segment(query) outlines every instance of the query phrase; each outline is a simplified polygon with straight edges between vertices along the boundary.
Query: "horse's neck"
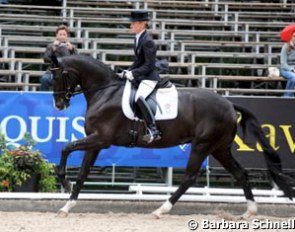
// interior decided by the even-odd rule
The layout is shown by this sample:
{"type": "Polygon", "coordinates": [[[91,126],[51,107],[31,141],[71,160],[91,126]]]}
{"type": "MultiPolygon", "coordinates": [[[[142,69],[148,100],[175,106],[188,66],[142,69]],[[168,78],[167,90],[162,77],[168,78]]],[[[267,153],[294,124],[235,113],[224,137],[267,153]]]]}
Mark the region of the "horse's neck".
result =
{"type": "Polygon", "coordinates": [[[112,86],[114,86],[119,85],[119,81],[116,79],[103,79],[95,78],[96,76],[93,78],[88,78],[84,76],[82,80],[81,81],[82,88],[86,91],[96,90],[100,90],[108,88],[112,86]]]}
{"type": "Polygon", "coordinates": [[[104,91],[104,90],[113,86],[119,85],[120,81],[116,78],[114,73],[111,73],[111,71],[106,69],[106,67],[103,67],[103,64],[97,64],[91,63],[90,66],[87,62],[83,62],[88,60],[82,60],[84,59],[81,59],[82,62],[78,62],[77,64],[77,68],[79,75],[81,86],[85,95],[86,98],[90,98],[100,92],[104,91]],[[88,69],[85,74],[85,67],[88,67],[88,69]]]}
{"type": "Polygon", "coordinates": [[[81,85],[84,90],[87,91],[87,90],[104,88],[107,86],[112,85],[110,84],[116,82],[116,80],[115,79],[111,77],[109,78],[104,76],[101,72],[102,71],[93,71],[93,72],[86,74],[81,74],[84,72],[80,72],[80,78],[81,85]]]}
{"type": "Polygon", "coordinates": [[[84,95],[87,101],[88,102],[95,100],[93,101],[101,101],[103,102],[112,98],[122,98],[123,91],[124,87],[123,83],[117,80],[113,81],[110,81],[97,84],[88,86],[88,88],[83,88],[84,95]]]}

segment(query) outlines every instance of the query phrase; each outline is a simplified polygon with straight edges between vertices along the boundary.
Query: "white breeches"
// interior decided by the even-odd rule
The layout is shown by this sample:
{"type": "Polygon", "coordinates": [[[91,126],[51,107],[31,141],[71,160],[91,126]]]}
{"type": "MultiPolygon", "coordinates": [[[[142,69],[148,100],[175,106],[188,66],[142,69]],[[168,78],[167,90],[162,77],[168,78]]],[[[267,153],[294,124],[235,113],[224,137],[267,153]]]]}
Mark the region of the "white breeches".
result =
{"type": "Polygon", "coordinates": [[[159,81],[147,80],[142,80],[139,85],[135,98],[135,103],[140,96],[142,96],[145,100],[146,98],[154,89],[158,82],[159,81]]]}

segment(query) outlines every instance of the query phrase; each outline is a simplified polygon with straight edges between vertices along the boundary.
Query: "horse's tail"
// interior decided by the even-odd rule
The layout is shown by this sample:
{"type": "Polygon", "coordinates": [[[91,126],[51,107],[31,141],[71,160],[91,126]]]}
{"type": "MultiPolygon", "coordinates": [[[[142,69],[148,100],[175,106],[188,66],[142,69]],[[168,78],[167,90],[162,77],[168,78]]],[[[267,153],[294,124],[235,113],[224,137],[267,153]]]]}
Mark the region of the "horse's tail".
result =
{"type": "Polygon", "coordinates": [[[284,193],[288,198],[292,199],[293,195],[293,191],[290,182],[294,181],[292,178],[284,174],[283,175],[281,161],[279,154],[272,148],[265,135],[257,119],[252,112],[241,106],[233,104],[236,111],[240,112],[242,117],[241,118],[240,124],[242,127],[244,133],[246,130],[252,134],[257,138],[261,145],[264,152],[263,152],[269,172],[271,177],[274,181],[284,193]]]}

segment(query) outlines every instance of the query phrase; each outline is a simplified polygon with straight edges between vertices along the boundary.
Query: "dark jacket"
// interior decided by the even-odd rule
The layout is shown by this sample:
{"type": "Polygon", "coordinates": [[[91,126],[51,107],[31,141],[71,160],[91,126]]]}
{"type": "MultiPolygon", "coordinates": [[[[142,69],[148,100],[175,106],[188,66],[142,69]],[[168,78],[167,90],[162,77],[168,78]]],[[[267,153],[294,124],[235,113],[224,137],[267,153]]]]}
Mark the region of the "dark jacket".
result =
{"type": "Polygon", "coordinates": [[[160,79],[159,73],[157,71],[155,66],[156,60],[156,53],[157,51],[156,46],[150,34],[146,31],[141,34],[141,35],[139,39],[137,48],[134,47],[135,56],[135,60],[131,66],[128,70],[131,70],[133,75],[135,79],[139,81],[144,80],[154,80],[159,81],[160,79]]]}
{"type": "MultiPolygon", "coordinates": [[[[51,64],[52,62],[52,56],[54,51],[54,47],[57,45],[55,45],[52,43],[48,45],[44,54],[43,57],[44,62],[47,63],[51,64]]],[[[73,47],[73,49],[69,51],[70,53],[70,55],[77,54],[78,54],[78,52],[74,45],[72,45],[73,47]]]]}

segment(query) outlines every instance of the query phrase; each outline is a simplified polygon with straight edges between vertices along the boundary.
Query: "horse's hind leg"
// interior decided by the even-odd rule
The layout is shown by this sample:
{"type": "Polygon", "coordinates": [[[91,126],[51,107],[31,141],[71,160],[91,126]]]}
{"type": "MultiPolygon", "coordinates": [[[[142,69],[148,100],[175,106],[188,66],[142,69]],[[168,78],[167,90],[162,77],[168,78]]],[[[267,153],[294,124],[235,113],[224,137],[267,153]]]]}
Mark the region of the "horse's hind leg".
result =
{"type": "Polygon", "coordinates": [[[186,190],[194,184],[196,180],[197,175],[202,164],[204,160],[207,156],[209,154],[207,145],[198,145],[198,149],[196,145],[195,144],[192,148],[190,156],[186,167],[184,179],[178,188],[168,200],[159,208],[152,213],[156,218],[160,218],[162,214],[169,212],[172,208],[172,207],[186,191],[186,190]]]}
{"type": "Polygon", "coordinates": [[[226,151],[218,152],[217,151],[212,153],[212,154],[224,167],[228,172],[230,172],[241,185],[243,189],[245,197],[247,201],[247,211],[241,216],[244,218],[249,218],[249,217],[257,214],[257,206],[254,200],[254,197],[248,179],[247,171],[235,160],[229,148],[226,151]]]}

